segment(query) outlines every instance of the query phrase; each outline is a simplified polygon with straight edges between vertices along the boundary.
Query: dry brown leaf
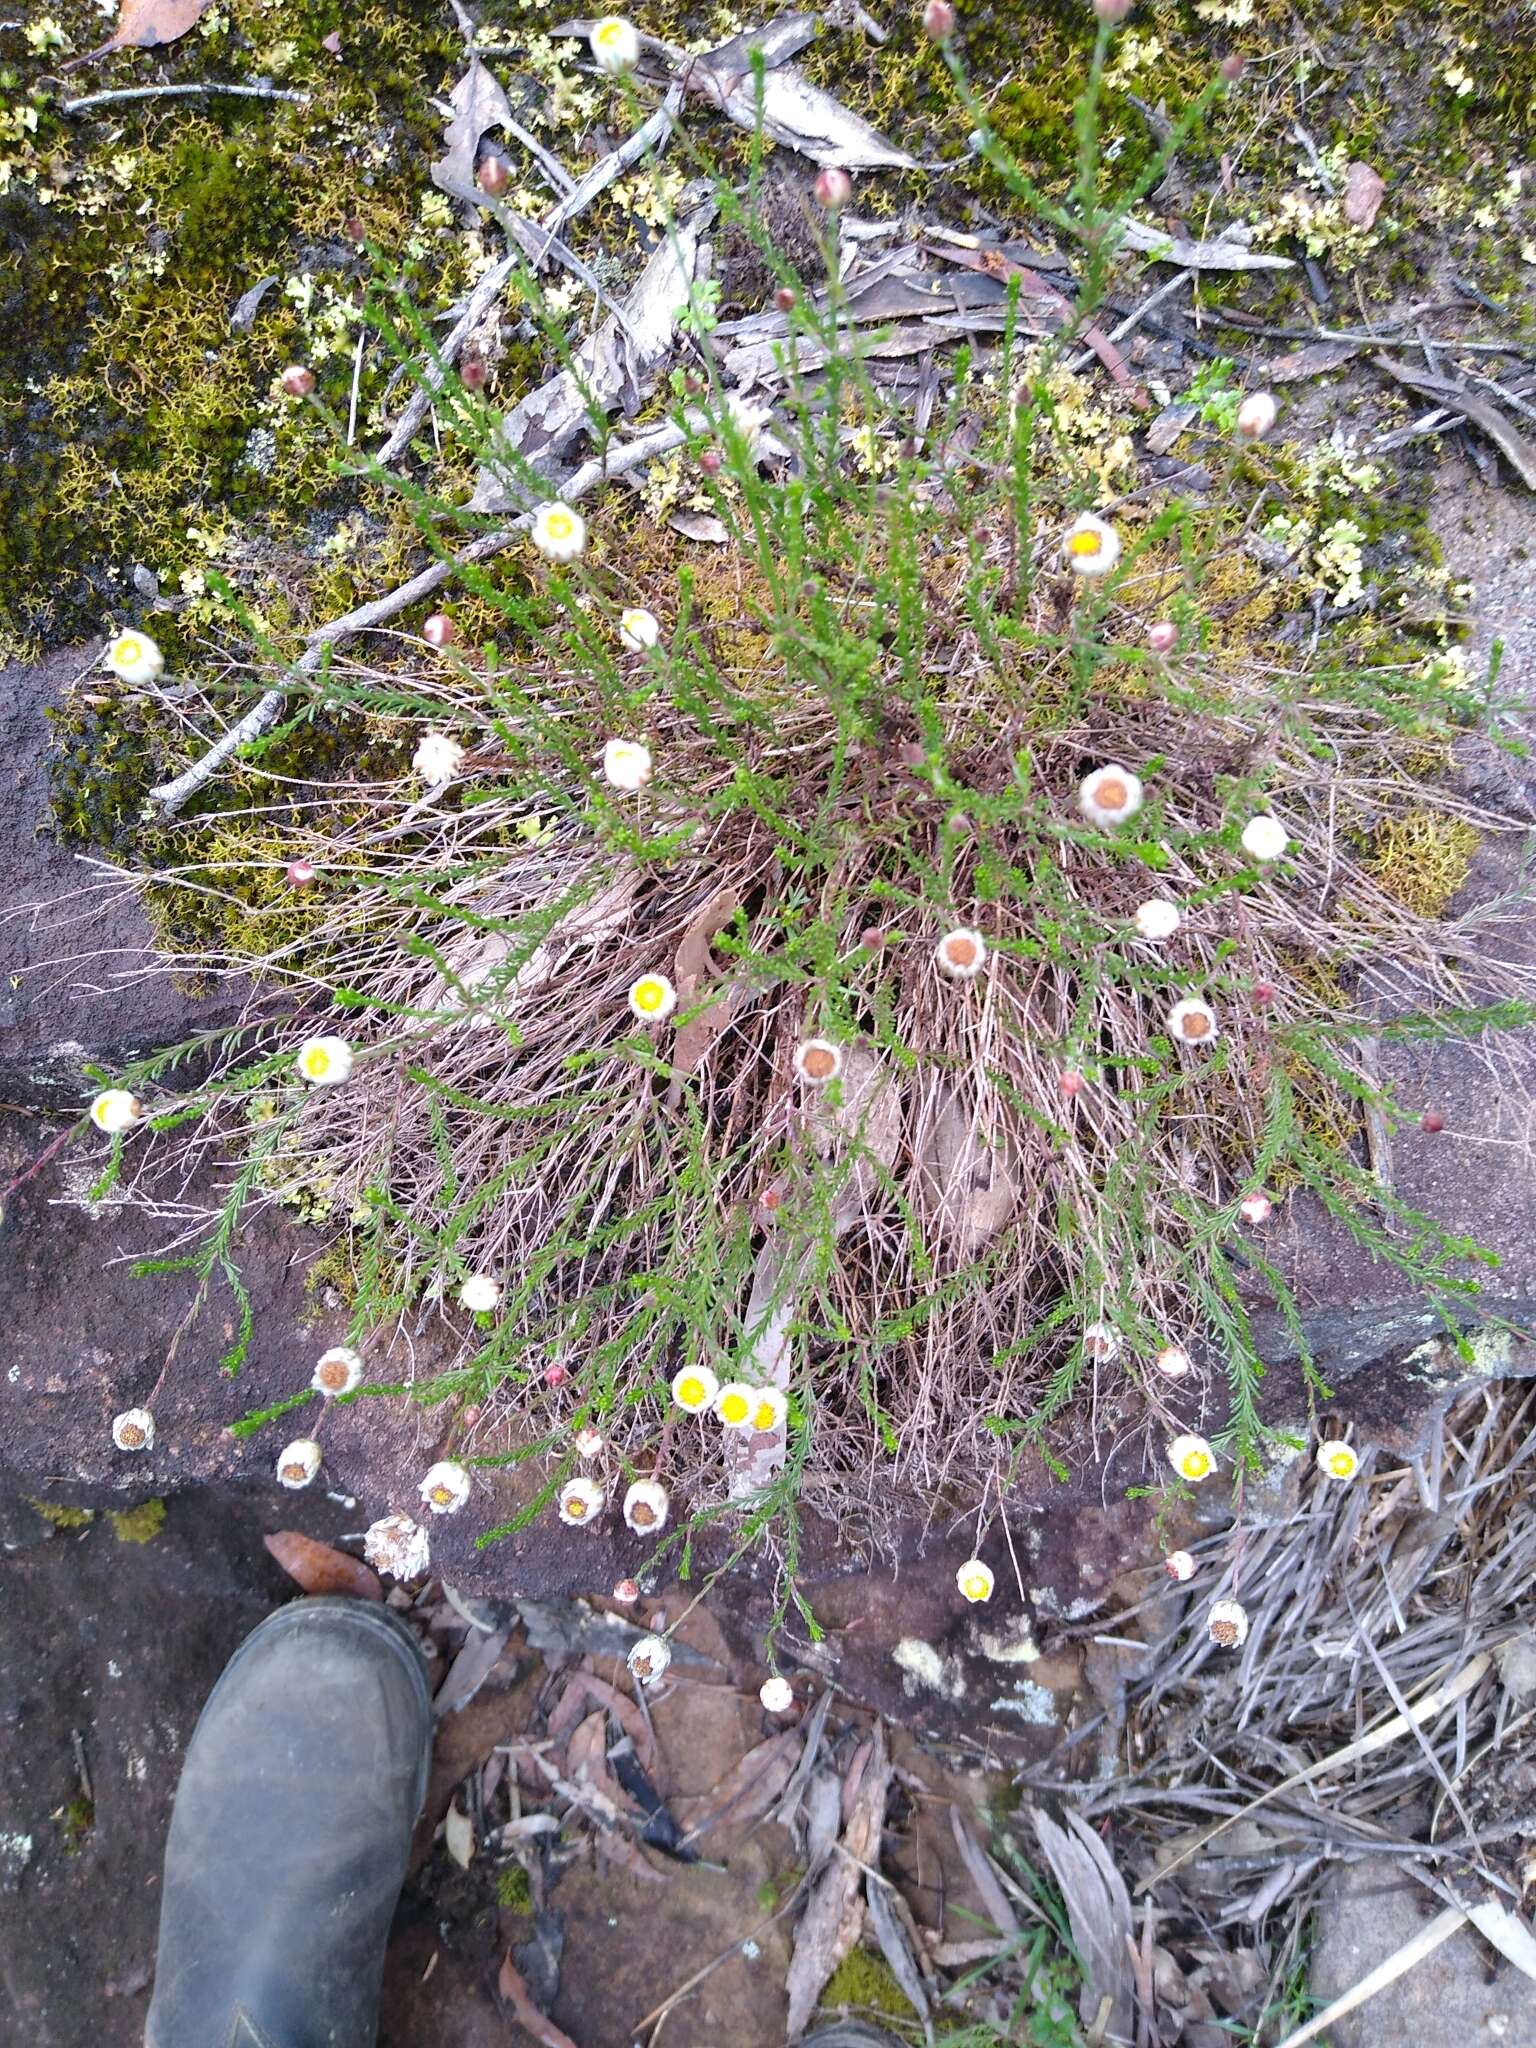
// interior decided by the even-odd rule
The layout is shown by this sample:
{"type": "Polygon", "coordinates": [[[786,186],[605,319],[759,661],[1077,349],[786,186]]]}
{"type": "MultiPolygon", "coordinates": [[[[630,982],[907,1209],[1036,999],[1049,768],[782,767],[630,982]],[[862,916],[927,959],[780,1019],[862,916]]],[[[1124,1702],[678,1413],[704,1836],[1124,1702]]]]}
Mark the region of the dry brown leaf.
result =
{"type": "Polygon", "coordinates": [[[511,2008],[516,2021],[544,2048],[577,2048],[573,2040],[534,2004],[525,1981],[514,1963],[509,1949],[504,1957],[498,1976],[498,1994],[511,2008]]]}
{"type": "Polygon", "coordinates": [[[968,1257],[1005,1227],[1016,1211],[1023,1178],[1023,1160],[1017,1144],[1008,1128],[997,1129],[941,1081],[934,1097],[935,1114],[923,1129],[916,1151],[917,1190],[920,1202],[941,1236],[961,1257],[968,1257]]]}
{"type": "Polygon", "coordinates": [[[656,1757],[654,1732],[637,1704],[606,1681],[589,1672],[579,1671],[572,1676],[548,1720],[546,1733],[556,1742],[562,1741],[583,1717],[582,1710],[589,1703],[595,1703],[611,1712],[633,1744],[638,1762],[649,1774],[654,1772],[656,1757]]]}
{"type": "Polygon", "coordinates": [[[583,1719],[571,1736],[566,1749],[566,1775],[572,1784],[599,1794],[617,1810],[636,1812],[635,1803],[614,1777],[607,1764],[607,1713],[600,1709],[583,1719]]]}
{"type": "Polygon", "coordinates": [[[1368,231],[1374,224],[1384,197],[1385,181],[1372,165],[1356,160],[1348,165],[1342,205],[1344,216],[1350,224],[1368,231]]]}
{"type": "Polygon", "coordinates": [[[457,197],[474,193],[476,161],[481,139],[491,128],[504,127],[515,118],[505,92],[491,70],[476,56],[449,96],[451,115],[444,129],[445,155],[431,164],[428,172],[438,188],[457,197]]]}
{"type": "Polygon", "coordinates": [[[810,1109],[809,1125],[812,1141],[824,1159],[839,1153],[852,1157],[852,1166],[833,1203],[834,1230],[839,1236],[859,1220],[880,1193],[882,1181],[889,1173],[899,1147],[902,1118],[902,1096],[891,1069],[880,1062],[866,1046],[855,1046],[846,1051],[836,1102],[820,1095],[810,1109]]]}
{"type": "Polygon", "coordinates": [[[1065,1829],[1040,1812],[1033,1816],[1036,1834],[1066,1906],[1075,1949],[1082,1960],[1084,1976],[1078,2011],[1085,2025],[1096,2025],[1104,2000],[1111,2004],[1107,2031],[1116,2039],[1131,2039],[1134,2015],[1132,1912],[1128,1889],[1105,1845],[1079,1815],[1067,1809],[1065,1829]]]}
{"type": "Polygon", "coordinates": [[[112,36],[105,44],[83,56],[72,60],[65,68],[69,69],[124,48],[149,48],[171,43],[187,33],[207,10],[212,0],[121,0],[116,27],[112,36]]]}
{"type": "Polygon", "coordinates": [[[382,1602],[384,1589],[378,1575],[364,1562],[296,1531],[282,1530],[264,1536],[265,1548],[305,1593],[316,1596],[342,1594],[382,1602]]]}
{"type": "Polygon", "coordinates": [[[869,1742],[861,1747],[861,1780],[842,1838],[846,1855],[834,1855],[814,1880],[795,1937],[795,1946],[786,1979],[788,2001],[787,2036],[794,2041],[801,2034],[831,1974],[856,1944],[863,1924],[862,1865],[878,1869],[890,1772],[881,1725],[877,1722],[869,1742]]]}
{"type": "MultiPolygon", "coordinates": [[[[735,889],[725,888],[712,897],[690,924],[678,946],[675,963],[677,994],[680,1008],[689,1008],[697,999],[701,985],[713,974],[712,941],[730,922],[741,905],[735,889]]],[[[700,1064],[731,1016],[731,1004],[728,995],[682,1025],[675,1034],[673,1053],[674,1075],[687,1076],[700,1064]]]]}
{"type": "Polygon", "coordinates": [[[744,1829],[756,1824],[769,1812],[785,1791],[801,1754],[802,1738],[797,1730],[787,1730],[762,1742],[746,1753],[707,1795],[672,1802],[687,1841],[695,1841],[725,1823],[744,1829]]]}

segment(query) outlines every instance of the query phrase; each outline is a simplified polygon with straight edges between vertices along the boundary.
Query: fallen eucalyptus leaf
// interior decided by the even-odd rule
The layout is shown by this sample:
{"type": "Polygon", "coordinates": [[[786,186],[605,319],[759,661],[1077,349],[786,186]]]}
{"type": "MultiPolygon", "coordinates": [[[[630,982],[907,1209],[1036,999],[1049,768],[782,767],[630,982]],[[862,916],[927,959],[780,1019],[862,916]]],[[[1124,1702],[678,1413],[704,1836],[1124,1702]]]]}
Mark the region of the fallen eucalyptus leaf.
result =
{"type": "Polygon", "coordinates": [[[490,69],[476,55],[449,95],[450,117],[444,128],[445,154],[429,166],[429,175],[438,188],[455,196],[464,196],[474,190],[477,156],[481,139],[490,129],[500,127],[505,133],[515,117],[504,90],[490,69]]]}
{"type": "Polygon", "coordinates": [[[375,1572],[359,1559],[293,1530],[283,1530],[267,1534],[263,1540],[267,1551],[304,1592],[312,1596],[346,1594],[374,1601],[383,1601],[383,1585],[375,1572]]]}
{"type": "Polygon", "coordinates": [[[68,70],[120,49],[157,47],[177,40],[191,29],[208,9],[212,0],[121,0],[116,27],[111,38],[98,48],[62,67],[68,70]]]}
{"type": "Polygon", "coordinates": [[[467,1870],[475,1857],[476,1839],[473,1821],[454,1804],[449,1807],[444,1823],[445,1846],[450,1857],[461,1868],[467,1870]]]}

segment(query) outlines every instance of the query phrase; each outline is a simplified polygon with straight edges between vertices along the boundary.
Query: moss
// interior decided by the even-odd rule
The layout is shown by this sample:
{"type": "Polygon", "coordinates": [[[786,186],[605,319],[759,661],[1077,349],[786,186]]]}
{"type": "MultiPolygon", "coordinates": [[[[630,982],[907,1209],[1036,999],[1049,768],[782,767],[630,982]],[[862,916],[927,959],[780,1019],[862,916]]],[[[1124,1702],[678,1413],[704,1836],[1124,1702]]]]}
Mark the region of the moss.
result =
{"type": "Polygon", "coordinates": [[[831,1974],[823,1991],[820,2002],[821,2008],[831,2010],[850,2009],[874,2013],[891,2018],[911,2019],[917,2016],[884,1958],[856,1945],[831,1974]]]}
{"type": "Polygon", "coordinates": [[[496,1895],[498,1903],[505,1910],[516,1913],[525,1913],[531,1910],[532,1902],[531,1888],[528,1873],[521,1864],[512,1863],[498,1871],[496,1877],[496,1895]]]}
{"type": "Polygon", "coordinates": [[[76,1856],[83,1850],[95,1825],[94,1802],[82,1792],[60,1809],[56,1817],[60,1828],[62,1851],[67,1856],[76,1856]]]}
{"type": "Polygon", "coordinates": [[[46,1521],[56,1528],[73,1530],[87,1526],[95,1520],[95,1510],[48,1502],[34,1498],[29,1500],[29,1505],[46,1521]]]}
{"type": "Polygon", "coordinates": [[[1441,918],[1466,882],[1481,837],[1471,824],[1425,807],[1380,823],[1370,837],[1366,866],[1381,889],[1416,915],[1431,919],[1441,918]]]}
{"type": "Polygon", "coordinates": [[[166,1506],[163,1499],[152,1498],[131,1509],[119,1511],[108,1511],[107,1518],[118,1542],[142,1545],[149,1543],[159,1532],[166,1518],[166,1506]]]}

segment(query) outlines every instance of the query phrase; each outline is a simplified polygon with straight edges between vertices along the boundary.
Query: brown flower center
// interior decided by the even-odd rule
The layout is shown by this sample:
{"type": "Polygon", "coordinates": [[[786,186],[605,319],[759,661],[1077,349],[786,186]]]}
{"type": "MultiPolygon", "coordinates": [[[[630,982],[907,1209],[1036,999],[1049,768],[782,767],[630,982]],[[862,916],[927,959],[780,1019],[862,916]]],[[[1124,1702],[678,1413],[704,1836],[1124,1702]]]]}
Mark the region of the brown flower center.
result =
{"type": "Polygon", "coordinates": [[[1096,785],[1093,793],[1095,801],[1103,808],[1113,811],[1122,808],[1127,800],[1128,793],[1124,782],[1116,777],[1107,777],[1101,779],[1096,785]]]}
{"type": "Polygon", "coordinates": [[[1228,1620],[1221,1619],[1210,1623],[1210,1634],[1213,1640],[1221,1646],[1232,1647],[1236,1645],[1238,1638],[1237,1625],[1228,1620]]]}
{"type": "Polygon", "coordinates": [[[807,1049],[802,1056],[803,1071],[812,1081],[824,1081],[831,1077],[836,1067],[836,1057],[828,1048],[818,1046],[807,1049]]]}
{"type": "Polygon", "coordinates": [[[319,1374],[322,1385],[329,1389],[340,1391],[346,1387],[348,1376],[348,1369],[341,1361],[333,1361],[321,1365],[319,1374]]]}
{"type": "Polygon", "coordinates": [[[656,1519],[654,1509],[644,1501],[637,1501],[631,1505],[631,1521],[638,1528],[647,1528],[653,1525],[656,1519]]]}
{"type": "Polygon", "coordinates": [[[120,1441],[129,1447],[136,1448],[142,1445],[144,1441],[144,1430],[137,1424],[126,1424],[120,1430],[120,1441]]]}
{"type": "Polygon", "coordinates": [[[1189,1040],[1199,1040],[1208,1035],[1210,1028],[1210,1020],[1202,1013],[1197,1011],[1187,1014],[1182,1023],[1182,1035],[1189,1040]]]}
{"type": "Polygon", "coordinates": [[[977,957],[977,948],[974,940],[967,935],[960,934],[949,937],[944,943],[945,959],[953,966],[964,969],[974,965],[977,957]]]}

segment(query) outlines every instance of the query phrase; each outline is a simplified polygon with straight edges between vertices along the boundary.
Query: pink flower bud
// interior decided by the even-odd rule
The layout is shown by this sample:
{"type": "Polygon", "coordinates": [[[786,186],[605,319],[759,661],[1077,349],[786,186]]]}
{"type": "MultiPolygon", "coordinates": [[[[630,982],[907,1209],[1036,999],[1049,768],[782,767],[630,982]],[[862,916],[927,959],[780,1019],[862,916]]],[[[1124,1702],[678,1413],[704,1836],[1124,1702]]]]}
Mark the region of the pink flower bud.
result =
{"type": "Polygon", "coordinates": [[[1427,1133],[1437,1134],[1443,1131],[1445,1127],[1445,1120],[1441,1112],[1430,1110],[1421,1117],[1420,1124],[1421,1129],[1427,1133]]]}
{"type": "Polygon", "coordinates": [[[954,8],[945,0],[928,0],[922,18],[924,30],[933,40],[943,42],[953,36],[956,26],[956,16],[954,8]]]}
{"type": "Polygon", "coordinates": [[[1128,16],[1134,4],[1134,0],[1093,0],[1094,11],[1099,21],[1114,25],[1122,23],[1128,16]]]}
{"type": "Polygon", "coordinates": [[[544,1384],[549,1387],[556,1388],[564,1384],[568,1377],[567,1369],[563,1365],[557,1364],[552,1364],[545,1369],[543,1376],[544,1384]]]}
{"type": "Polygon", "coordinates": [[[1077,1070],[1065,1070],[1059,1077],[1058,1084],[1061,1094],[1067,1098],[1074,1098],[1081,1094],[1085,1084],[1083,1075],[1077,1070]]]}
{"type": "Polygon", "coordinates": [[[304,365],[293,364],[283,370],[279,379],[281,389],[289,396],[302,399],[314,392],[316,381],[313,371],[304,365]]]}
{"type": "Polygon", "coordinates": [[[1239,1214],[1246,1224],[1257,1226],[1266,1222],[1273,1213],[1273,1204],[1269,1196],[1261,1191],[1256,1191],[1244,1196],[1239,1205],[1239,1214]]]}
{"type": "Polygon", "coordinates": [[[304,858],[296,858],[287,865],[285,872],[285,878],[288,884],[295,888],[306,888],[312,885],[317,878],[317,870],[313,863],[304,858]]]}
{"type": "Polygon", "coordinates": [[[487,381],[487,367],[480,357],[470,357],[463,362],[460,371],[461,381],[468,390],[478,392],[484,389],[487,381]]]}
{"type": "Polygon", "coordinates": [[[612,1598],[621,1605],[633,1605],[638,1602],[640,1591],[638,1583],[632,1579],[626,1578],[616,1583],[613,1589],[612,1598]]]}
{"type": "Polygon", "coordinates": [[[1178,640],[1178,627],[1171,621],[1162,620],[1155,623],[1148,629],[1147,638],[1149,647],[1155,654],[1164,655],[1173,650],[1178,640]]]}
{"type": "Polygon", "coordinates": [[[793,289],[787,286],[782,286],[774,293],[774,304],[779,311],[787,313],[793,309],[797,302],[797,296],[793,289]]]}
{"type": "Polygon", "coordinates": [[[422,636],[430,646],[440,649],[452,643],[456,636],[456,627],[451,617],[443,613],[434,613],[425,620],[422,627],[422,636]]]}
{"type": "Polygon", "coordinates": [[[1252,990],[1253,1001],[1262,1006],[1267,1006],[1275,1001],[1277,992],[1274,985],[1266,981],[1261,980],[1254,984],[1252,990]]]}
{"type": "Polygon", "coordinates": [[[1233,53],[1224,58],[1219,67],[1219,73],[1222,79],[1229,83],[1235,83],[1242,77],[1246,68],[1246,60],[1241,54],[1233,53]]]}
{"type": "Polygon", "coordinates": [[[705,448],[699,456],[699,467],[706,475],[715,476],[723,466],[723,459],[719,451],[713,448],[705,448]]]}
{"type": "Polygon", "coordinates": [[[1256,392],[1244,399],[1236,414],[1236,424],[1239,436],[1251,440],[1263,440],[1272,430],[1278,417],[1278,408],[1274,397],[1269,392],[1256,392]]]}
{"type": "Polygon", "coordinates": [[[508,190],[512,181],[511,173],[506,161],[498,156],[489,156],[478,168],[477,181],[482,191],[492,198],[498,198],[508,190]]]}
{"type": "Polygon", "coordinates": [[[818,204],[830,211],[835,211],[846,205],[852,197],[852,181],[846,170],[836,166],[826,166],[819,171],[813,185],[813,194],[818,204]]]}
{"type": "Polygon", "coordinates": [[[1183,1550],[1176,1550],[1165,1557],[1165,1568],[1169,1578],[1178,1583],[1186,1583],[1194,1577],[1196,1570],[1196,1564],[1191,1554],[1183,1550]]]}

